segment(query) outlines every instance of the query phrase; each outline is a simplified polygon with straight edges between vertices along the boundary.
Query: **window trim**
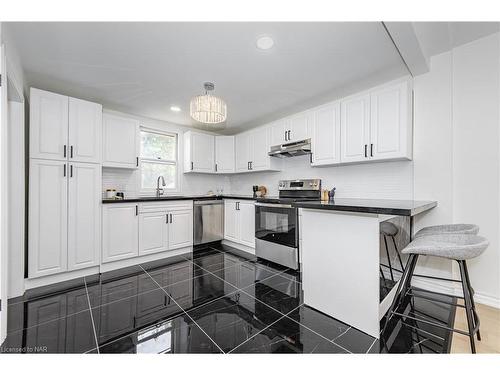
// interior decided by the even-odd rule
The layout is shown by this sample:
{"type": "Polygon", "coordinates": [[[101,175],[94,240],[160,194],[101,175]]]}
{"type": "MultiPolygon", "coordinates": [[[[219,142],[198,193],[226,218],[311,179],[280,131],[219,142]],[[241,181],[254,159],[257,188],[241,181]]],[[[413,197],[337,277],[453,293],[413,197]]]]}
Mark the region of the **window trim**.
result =
{"type": "Polygon", "coordinates": [[[179,156],[179,134],[175,132],[164,131],[143,126],[140,126],[140,141],[142,144],[142,132],[156,134],[158,135],[174,137],[176,146],[175,153],[175,160],[161,159],[142,157],[142,146],[140,146],[140,150],[138,174],[138,190],[140,196],[154,196],[156,193],[156,188],[150,189],[151,188],[143,189],[142,186],[142,165],[143,161],[147,163],[153,163],[167,165],[174,165],[176,170],[175,175],[175,188],[163,188],[164,195],[168,195],[174,193],[179,193],[181,188],[180,185],[179,156]]]}

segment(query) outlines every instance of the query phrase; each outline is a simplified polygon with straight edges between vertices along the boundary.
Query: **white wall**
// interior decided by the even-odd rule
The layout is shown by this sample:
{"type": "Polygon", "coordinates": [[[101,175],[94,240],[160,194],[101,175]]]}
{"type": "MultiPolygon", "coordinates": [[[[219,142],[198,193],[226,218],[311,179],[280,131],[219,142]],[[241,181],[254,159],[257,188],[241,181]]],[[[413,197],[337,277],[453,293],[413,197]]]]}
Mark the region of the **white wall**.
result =
{"type": "MultiPolygon", "coordinates": [[[[468,263],[477,301],[500,307],[500,258],[499,237],[500,219],[499,198],[500,158],[499,154],[500,140],[500,120],[499,115],[500,93],[500,39],[498,33],[456,48],[449,52],[432,57],[430,72],[415,78],[415,103],[414,173],[415,199],[436,199],[440,206],[415,220],[416,230],[424,226],[449,222],[462,223],[474,223],[480,226],[480,234],[488,238],[491,244],[484,254],[468,263]]],[[[434,259],[422,259],[419,271],[458,277],[446,261],[434,259]]]]}

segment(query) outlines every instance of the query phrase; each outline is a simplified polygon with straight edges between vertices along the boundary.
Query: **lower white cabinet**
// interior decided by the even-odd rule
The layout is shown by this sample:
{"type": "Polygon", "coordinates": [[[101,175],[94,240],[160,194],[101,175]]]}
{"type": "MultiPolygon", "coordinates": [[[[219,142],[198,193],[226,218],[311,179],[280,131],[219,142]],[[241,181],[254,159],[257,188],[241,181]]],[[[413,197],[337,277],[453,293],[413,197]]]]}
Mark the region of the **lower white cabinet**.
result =
{"type": "Polygon", "coordinates": [[[100,233],[101,171],[100,165],[91,163],[72,163],[50,160],[30,159],[29,210],[29,236],[28,267],[29,279],[98,265],[101,242],[100,233]]]}
{"type": "Polygon", "coordinates": [[[139,216],[139,255],[144,255],[168,250],[168,227],[167,229],[168,218],[166,212],[154,212],[152,213],[141,213],[139,216]]]}
{"type": "Polygon", "coordinates": [[[103,206],[102,257],[102,262],[104,263],[128,258],[138,256],[139,252],[138,234],[139,230],[138,225],[139,220],[138,215],[138,204],[116,203],[114,204],[108,204],[103,206]]]}
{"type": "Polygon", "coordinates": [[[224,238],[227,240],[242,244],[255,249],[255,212],[254,201],[246,200],[224,200],[224,223],[225,221],[224,238]]]}
{"type": "Polygon", "coordinates": [[[168,237],[168,249],[171,250],[191,246],[193,245],[193,209],[183,210],[173,211],[169,212],[168,237]]]}

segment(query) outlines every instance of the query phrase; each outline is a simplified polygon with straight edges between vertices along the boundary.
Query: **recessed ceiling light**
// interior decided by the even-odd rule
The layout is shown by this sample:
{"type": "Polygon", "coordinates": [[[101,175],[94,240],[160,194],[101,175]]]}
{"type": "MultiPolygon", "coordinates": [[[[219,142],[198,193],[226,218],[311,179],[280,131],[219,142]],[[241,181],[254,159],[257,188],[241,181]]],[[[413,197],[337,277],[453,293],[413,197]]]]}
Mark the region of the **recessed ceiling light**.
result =
{"type": "Polygon", "coordinates": [[[176,112],[180,112],[181,110],[181,108],[177,106],[171,106],[170,109],[171,111],[176,112]]]}
{"type": "Polygon", "coordinates": [[[273,47],[274,43],[274,41],[271,37],[267,36],[261,36],[263,37],[259,37],[256,42],[257,48],[264,50],[267,50],[273,47]]]}

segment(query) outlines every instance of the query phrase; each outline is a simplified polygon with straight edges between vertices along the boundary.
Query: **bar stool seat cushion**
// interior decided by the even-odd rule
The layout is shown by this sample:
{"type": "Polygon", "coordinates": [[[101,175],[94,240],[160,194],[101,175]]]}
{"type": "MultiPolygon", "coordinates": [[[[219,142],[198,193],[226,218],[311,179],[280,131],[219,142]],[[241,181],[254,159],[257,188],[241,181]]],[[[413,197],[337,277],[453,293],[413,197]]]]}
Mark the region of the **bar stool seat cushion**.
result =
{"type": "Polygon", "coordinates": [[[441,234],[439,235],[432,235],[424,236],[414,239],[406,248],[402,250],[402,254],[409,254],[428,255],[457,260],[467,260],[478,256],[483,253],[489,244],[488,240],[481,236],[465,234],[441,234]]]}
{"type": "Polygon", "coordinates": [[[380,223],[380,232],[385,235],[390,236],[395,236],[398,232],[398,227],[392,223],[387,221],[383,221],[385,222],[380,223]]]}
{"type": "Polygon", "coordinates": [[[444,234],[470,234],[477,235],[479,231],[479,227],[474,224],[447,224],[443,225],[429,226],[422,229],[415,234],[414,239],[422,236],[444,234]]]}

